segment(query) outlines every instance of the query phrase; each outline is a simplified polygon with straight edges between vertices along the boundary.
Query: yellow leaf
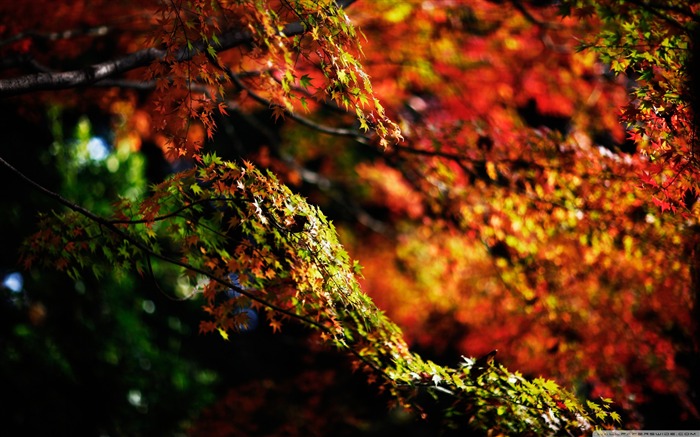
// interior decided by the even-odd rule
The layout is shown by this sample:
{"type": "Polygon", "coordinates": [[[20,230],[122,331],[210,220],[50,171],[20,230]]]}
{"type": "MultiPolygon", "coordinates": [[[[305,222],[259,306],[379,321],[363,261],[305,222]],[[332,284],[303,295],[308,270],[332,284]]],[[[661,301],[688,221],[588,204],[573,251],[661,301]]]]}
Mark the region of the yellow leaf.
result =
{"type": "Polygon", "coordinates": [[[487,162],[486,165],[486,171],[490,179],[495,180],[498,178],[495,166],[493,162],[487,162]]]}
{"type": "Polygon", "coordinates": [[[229,336],[227,332],[224,330],[220,328],[216,328],[218,329],[218,331],[224,340],[228,341],[229,340],[229,336]]]}

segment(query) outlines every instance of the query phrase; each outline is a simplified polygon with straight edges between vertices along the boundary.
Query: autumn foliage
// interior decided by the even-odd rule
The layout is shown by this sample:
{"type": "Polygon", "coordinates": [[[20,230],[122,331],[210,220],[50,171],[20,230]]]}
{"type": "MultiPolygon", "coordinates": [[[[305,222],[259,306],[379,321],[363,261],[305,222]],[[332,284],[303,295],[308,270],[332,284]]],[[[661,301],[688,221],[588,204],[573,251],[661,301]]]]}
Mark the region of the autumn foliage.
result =
{"type": "MultiPolygon", "coordinates": [[[[73,278],[122,276],[165,277],[178,285],[181,299],[196,299],[203,309],[199,332],[233,340],[251,327],[258,315],[279,336],[293,323],[309,328],[308,342],[342,354],[390,403],[427,420],[436,418],[443,429],[469,430],[489,435],[581,435],[595,428],[654,426],[655,418],[647,412],[660,399],[670,399],[676,427],[698,422],[696,303],[699,286],[696,135],[698,91],[695,87],[698,8],[693,2],[479,1],[472,2],[227,1],[65,2],[41,16],[27,6],[0,6],[0,15],[14,18],[0,25],[0,95],[16,106],[20,115],[65,110],[105,115],[113,139],[110,154],[123,160],[145,155],[162,166],[149,174],[151,188],[111,194],[110,207],[99,209],[40,185],[3,159],[3,169],[62,206],[57,212],[43,212],[36,231],[23,244],[19,262],[29,271],[51,266],[73,278]]],[[[193,433],[257,430],[240,422],[239,408],[257,412],[263,406],[264,389],[252,382],[242,391],[249,403],[230,396],[204,414],[193,433]]],[[[297,372],[304,396],[321,397],[339,369],[297,372]]]]}

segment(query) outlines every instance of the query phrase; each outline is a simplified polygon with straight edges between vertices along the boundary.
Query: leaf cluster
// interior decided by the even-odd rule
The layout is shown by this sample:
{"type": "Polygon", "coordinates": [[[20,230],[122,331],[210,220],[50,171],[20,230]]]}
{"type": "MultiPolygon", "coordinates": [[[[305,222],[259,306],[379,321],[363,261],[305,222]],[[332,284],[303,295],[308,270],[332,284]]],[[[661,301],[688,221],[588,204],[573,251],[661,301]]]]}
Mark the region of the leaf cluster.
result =
{"type": "Polygon", "coordinates": [[[580,48],[595,50],[614,76],[625,75],[631,100],[623,112],[622,118],[628,127],[628,135],[654,163],[642,177],[643,183],[655,192],[654,202],[663,211],[688,211],[684,197],[698,192],[695,182],[698,163],[693,151],[697,144],[696,119],[691,105],[694,100],[690,67],[692,47],[697,44],[693,36],[697,30],[700,12],[692,2],[671,0],[659,2],[636,1],[632,2],[614,1],[596,2],[576,1],[564,2],[565,13],[582,16],[595,15],[603,26],[595,37],[584,39],[580,48]]]}
{"type": "Polygon", "coordinates": [[[154,257],[177,266],[203,300],[203,308],[210,318],[199,326],[202,332],[220,331],[224,337],[245,327],[245,313],[235,309],[249,306],[265,313],[269,324],[277,332],[287,320],[295,320],[316,331],[323,342],[349,354],[356,367],[366,372],[370,381],[389,391],[401,405],[422,410],[423,392],[448,400],[443,412],[452,425],[510,433],[534,432],[548,434],[565,434],[572,430],[584,431],[601,419],[620,419],[595,403],[584,407],[570,394],[554,383],[540,378],[529,380],[498,365],[478,363],[469,358],[457,369],[440,366],[409,351],[399,328],[387,318],[360,289],[357,280],[358,269],[338,242],[334,227],[319,210],[292,193],[271,174],[263,174],[250,163],[236,164],[222,160],[214,155],[205,155],[200,166],[180,173],[160,184],[151,196],[139,202],[120,201],[112,218],[89,216],[79,209],[47,217],[25,248],[25,262],[29,265],[38,258],[76,275],[80,273],[71,267],[99,257],[118,268],[134,268],[143,274],[154,257]]]}

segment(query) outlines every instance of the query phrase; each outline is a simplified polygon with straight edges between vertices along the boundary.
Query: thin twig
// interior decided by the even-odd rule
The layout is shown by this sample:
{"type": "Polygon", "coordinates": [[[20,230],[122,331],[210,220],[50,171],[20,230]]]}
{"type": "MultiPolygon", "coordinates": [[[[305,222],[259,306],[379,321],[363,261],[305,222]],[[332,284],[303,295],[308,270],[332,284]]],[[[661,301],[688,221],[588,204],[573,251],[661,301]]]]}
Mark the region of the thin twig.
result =
{"type": "MultiPolygon", "coordinates": [[[[335,128],[319,124],[307,118],[297,114],[284,108],[286,116],[305,126],[326,134],[351,138],[361,144],[368,145],[370,142],[369,138],[357,131],[349,129],[339,128],[335,128]]],[[[269,100],[261,96],[251,89],[240,80],[237,75],[229,69],[231,68],[223,67],[225,74],[240,88],[244,90],[257,102],[267,107],[271,107],[275,105],[269,100]]]]}

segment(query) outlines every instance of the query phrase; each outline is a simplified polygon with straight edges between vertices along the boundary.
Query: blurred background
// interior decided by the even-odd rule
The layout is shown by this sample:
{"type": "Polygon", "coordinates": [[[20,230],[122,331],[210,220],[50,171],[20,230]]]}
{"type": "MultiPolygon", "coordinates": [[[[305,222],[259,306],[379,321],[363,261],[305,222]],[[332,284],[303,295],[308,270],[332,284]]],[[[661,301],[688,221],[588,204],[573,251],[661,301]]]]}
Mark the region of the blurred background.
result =
{"type": "MultiPolygon", "coordinates": [[[[628,429],[699,429],[697,333],[692,312],[699,274],[696,194],[687,193],[687,215],[663,213],[638,178],[648,161],[632,126],[620,122],[620,113],[643,79],[626,70],[615,75],[613,61],[576,48],[582,39],[601,30],[599,19],[584,16],[561,18],[556,2],[523,1],[423,2],[376,1],[353,4],[347,14],[365,33],[363,62],[390,117],[399,122],[405,141],[386,150],[370,135],[364,138],[354,117],[331,102],[309,103],[309,112],[299,112],[312,125],[353,130],[330,135],[286,117],[276,121],[269,107],[249,97],[255,80],[232,94],[227,117],[217,115],[215,137],[206,141],[203,126],[193,125],[189,132],[224,159],[246,159],[273,172],[332,219],[348,252],[364,266],[363,289],[402,327],[411,346],[427,358],[448,365],[498,349],[497,361],[529,377],[546,376],[588,398],[612,398],[628,429]]],[[[60,270],[25,269],[19,260],[21,243],[36,231],[39,219],[60,206],[2,166],[0,216],[0,368],[3,435],[436,435],[442,425],[430,411],[427,422],[389,404],[388,398],[350,369],[343,355],[319,347],[304,330],[289,324],[273,336],[262,315],[246,331],[225,340],[197,332],[204,314],[175,269],[154,261],[148,274],[108,274],[96,280],[86,265],[79,280],[60,270]]],[[[1,156],[29,178],[96,213],[108,216],[119,197],[135,199],[147,194],[154,184],[194,163],[169,156],[154,113],[154,89],[144,82],[0,99],[1,156]]],[[[133,14],[134,4],[107,5],[76,1],[43,19],[21,9],[13,10],[17,28],[3,27],[4,36],[28,27],[50,31],[109,23],[110,32],[60,42],[65,59],[50,52],[48,41],[32,42],[30,53],[58,70],[86,64],[135,50],[154,23],[147,13],[133,14]]],[[[253,77],[252,66],[240,61],[240,78],[253,77]]],[[[301,61],[298,68],[316,82],[313,67],[301,61]]],[[[4,65],[3,76],[30,67],[4,65]]],[[[220,56],[236,63],[242,52],[220,56]]]]}

